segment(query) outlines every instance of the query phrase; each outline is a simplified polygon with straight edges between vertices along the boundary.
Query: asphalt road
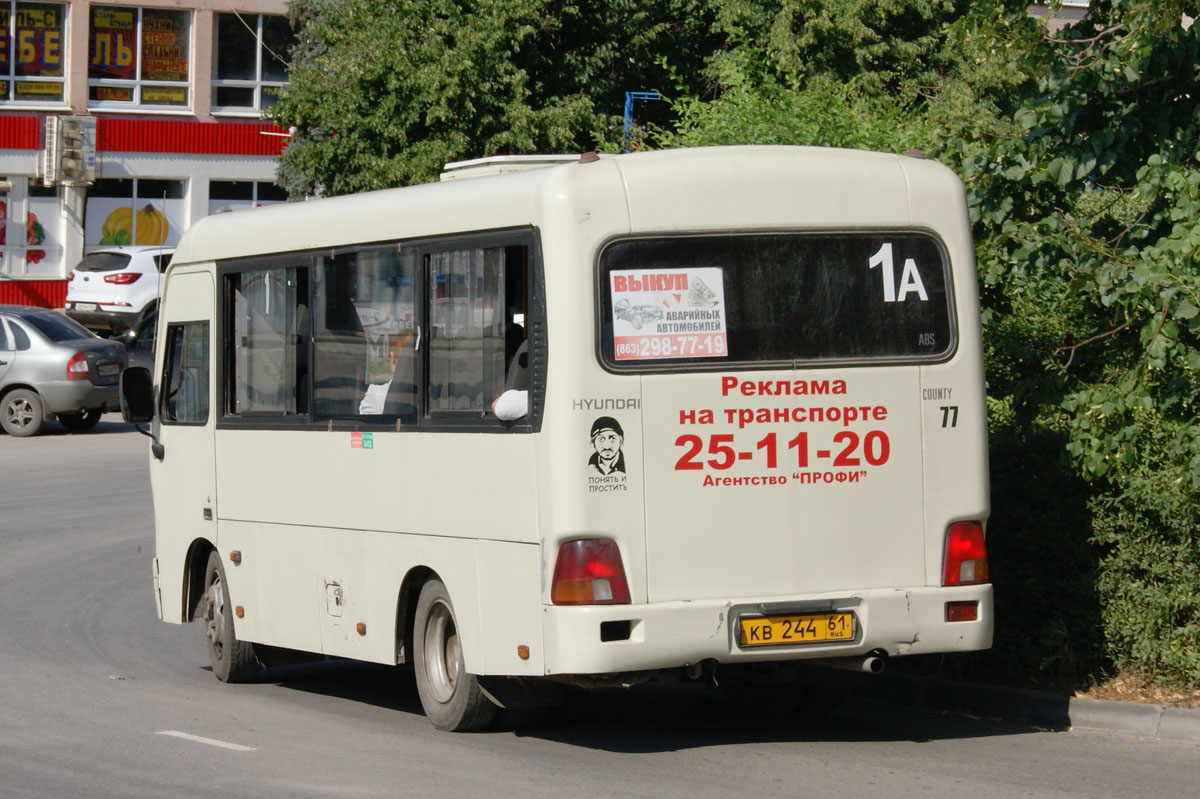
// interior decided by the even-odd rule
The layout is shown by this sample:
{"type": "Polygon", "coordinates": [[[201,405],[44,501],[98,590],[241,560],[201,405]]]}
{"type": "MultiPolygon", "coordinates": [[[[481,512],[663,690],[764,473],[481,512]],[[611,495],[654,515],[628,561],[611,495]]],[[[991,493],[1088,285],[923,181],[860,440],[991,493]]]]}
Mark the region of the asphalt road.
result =
{"type": "Polygon", "coordinates": [[[223,686],[209,672],[199,625],[164,625],[155,618],[149,566],[153,539],[147,464],[147,441],[110,415],[90,434],[69,435],[55,424],[34,440],[0,436],[0,797],[303,797],[307,796],[620,797],[812,796],[817,797],[1025,797],[1192,796],[1200,782],[1200,744],[1080,732],[1047,732],[1005,723],[949,716],[859,698],[825,720],[755,720],[730,711],[710,689],[654,686],[584,698],[538,727],[461,735],[436,732],[421,714],[411,671],[337,662],[268,671],[260,684],[223,686]]]}

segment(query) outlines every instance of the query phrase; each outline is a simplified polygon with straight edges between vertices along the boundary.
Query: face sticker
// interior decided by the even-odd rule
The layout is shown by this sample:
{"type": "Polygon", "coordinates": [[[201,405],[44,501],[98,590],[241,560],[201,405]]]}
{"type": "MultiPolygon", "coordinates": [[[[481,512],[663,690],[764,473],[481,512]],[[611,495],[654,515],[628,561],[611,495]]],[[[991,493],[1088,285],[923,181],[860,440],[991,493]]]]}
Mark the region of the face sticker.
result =
{"type": "Polygon", "coordinates": [[[628,490],[625,459],[623,451],[624,433],[622,426],[614,417],[600,416],[592,424],[590,430],[591,451],[588,459],[589,493],[623,492],[628,490]]]}
{"type": "Polygon", "coordinates": [[[591,426],[591,443],[594,451],[590,456],[589,465],[597,474],[606,475],[616,472],[624,474],[626,470],[622,449],[624,434],[620,424],[615,418],[604,416],[596,419],[591,426]]]}

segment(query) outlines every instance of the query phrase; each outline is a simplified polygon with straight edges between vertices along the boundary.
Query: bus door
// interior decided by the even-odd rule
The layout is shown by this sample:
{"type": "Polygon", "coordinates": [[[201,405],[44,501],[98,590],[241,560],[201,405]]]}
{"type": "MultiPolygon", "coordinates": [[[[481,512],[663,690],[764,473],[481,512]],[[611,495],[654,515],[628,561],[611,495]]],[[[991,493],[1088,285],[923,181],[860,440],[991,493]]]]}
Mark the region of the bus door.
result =
{"type": "Polygon", "coordinates": [[[927,548],[941,543],[927,539],[924,500],[920,364],[948,362],[955,353],[947,260],[942,242],[927,231],[865,230],[649,236],[611,243],[601,256],[602,355],[610,371],[642,374],[647,542],[647,589],[650,602],[723,597],[785,597],[927,584],[927,548]]]}
{"type": "Polygon", "coordinates": [[[172,274],[162,302],[159,333],[157,436],[163,447],[161,460],[151,458],[151,478],[155,498],[156,550],[158,568],[177,570],[157,575],[161,610],[164,621],[185,621],[187,612],[178,601],[188,546],[199,537],[216,542],[216,505],[214,443],[215,419],[212,372],[215,326],[211,320],[213,309],[213,280],[208,273],[172,274]]]}

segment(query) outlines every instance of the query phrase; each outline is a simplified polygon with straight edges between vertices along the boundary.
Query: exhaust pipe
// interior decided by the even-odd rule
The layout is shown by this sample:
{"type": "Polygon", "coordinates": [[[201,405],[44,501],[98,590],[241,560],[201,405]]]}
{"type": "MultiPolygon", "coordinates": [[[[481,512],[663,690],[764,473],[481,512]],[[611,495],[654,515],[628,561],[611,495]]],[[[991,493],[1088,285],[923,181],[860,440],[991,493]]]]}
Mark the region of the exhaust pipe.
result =
{"type": "Polygon", "coordinates": [[[872,654],[862,657],[855,657],[837,658],[818,661],[819,665],[826,667],[878,675],[883,673],[886,668],[886,661],[881,657],[872,654]]]}

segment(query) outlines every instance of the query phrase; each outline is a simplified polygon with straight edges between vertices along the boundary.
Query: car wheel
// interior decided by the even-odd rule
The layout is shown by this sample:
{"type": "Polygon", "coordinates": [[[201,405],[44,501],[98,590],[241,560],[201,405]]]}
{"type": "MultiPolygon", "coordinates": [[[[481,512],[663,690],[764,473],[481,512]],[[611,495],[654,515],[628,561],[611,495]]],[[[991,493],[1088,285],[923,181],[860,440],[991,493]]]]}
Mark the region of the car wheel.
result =
{"type": "Polygon", "coordinates": [[[103,412],[102,409],[97,408],[69,414],[58,414],[58,421],[71,432],[85,432],[91,430],[99,422],[103,412]]]}
{"type": "Polygon", "coordinates": [[[476,676],[466,672],[452,604],[444,584],[435,579],[428,582],[422,588],[416,608],[413,637],[416,682],[421,702],[427,716],[437,729],[449,731],[466,731],[487,728],[494,720],[499,709],[482,691],[476,676]]]}
{"type": "Polygon", "coordinates": [[[37,435],[44,426],[43,404],[36,392],[26,389],[15,389],[5,396],[0,408],[0,424],[9,435],[21,437],[37,435]]]}
{"type": "Polygon", "coordinates": [[[229,683],[246,682],[253,680],[259,673],[260,665],[254,653],[252,644],[238,640],[234,632],[233,612],[222,562],[219,554],[215,551],[210,554],[206,569],[205,588],[202,609],[206,641],[213,673],[220,681],[229,683]]]}

